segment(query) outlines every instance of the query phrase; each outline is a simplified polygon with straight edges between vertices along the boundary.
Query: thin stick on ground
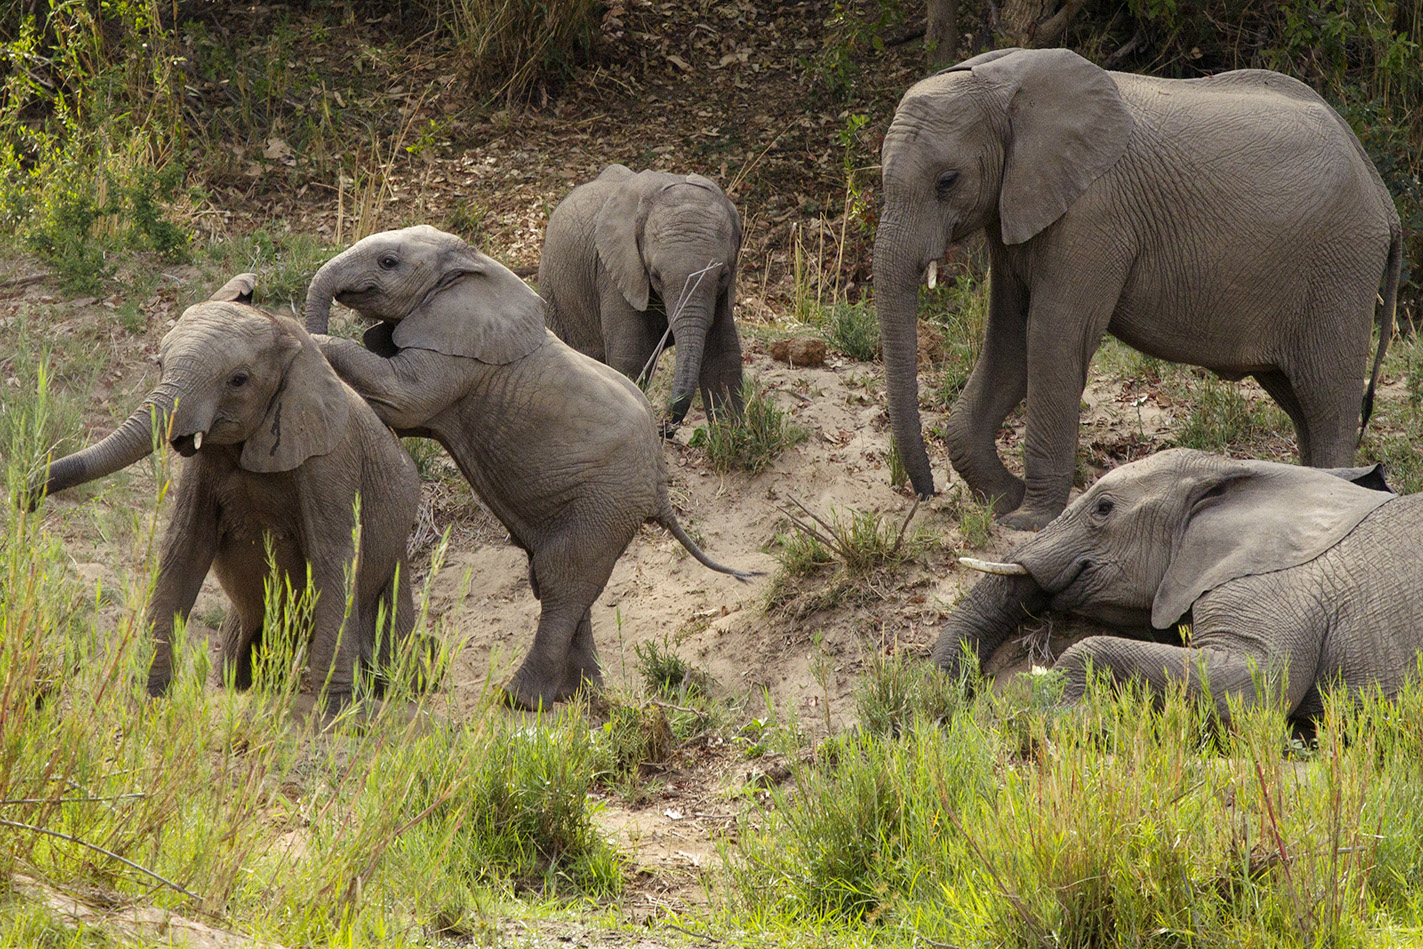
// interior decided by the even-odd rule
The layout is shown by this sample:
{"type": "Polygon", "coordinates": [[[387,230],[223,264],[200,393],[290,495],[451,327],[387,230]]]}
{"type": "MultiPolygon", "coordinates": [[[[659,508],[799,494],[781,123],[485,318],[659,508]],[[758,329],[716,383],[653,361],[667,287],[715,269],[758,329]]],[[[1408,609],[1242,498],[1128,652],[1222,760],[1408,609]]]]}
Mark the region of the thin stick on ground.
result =
{"type": "Polygon", "coordinates": [[[116,853],[76,837],[46,828],[15,821],[0,819],[0,825],[21,829],[54,837],[81,846],[109,857],[137,870],[178,892],[200,902],[205,902],[203,897],[143,866],[116,853]]]}

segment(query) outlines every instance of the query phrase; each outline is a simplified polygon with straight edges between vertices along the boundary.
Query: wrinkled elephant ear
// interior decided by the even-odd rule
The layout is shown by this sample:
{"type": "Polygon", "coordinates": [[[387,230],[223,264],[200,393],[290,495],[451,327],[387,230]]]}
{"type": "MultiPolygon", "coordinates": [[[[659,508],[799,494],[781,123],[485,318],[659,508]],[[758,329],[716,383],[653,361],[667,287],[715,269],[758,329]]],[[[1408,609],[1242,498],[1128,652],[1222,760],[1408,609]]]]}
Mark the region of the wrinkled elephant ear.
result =
{"type": "Polygon", "coordinates": [[[286,317],[273,317],[276,333],[275,345],[287,354],[283,380],[258,430],[244,444],[239,465],[245,470],[266,473],[293,470],[311,457],[326,454],[334,450],[344,436],[350,409],[348,390],[322,355],[316,343],[296,321],[286,317]]]}
{"type": "Polygon", "coordinates": [[[1195,499],[1189,508],[1168,568],[1153,600],[1152,625],[1167,629],[1186,613],[1199,596],[1231,580],[1285,569],[1308,562],[1337,544],[1372,511],[1396,498],[1393,494],[1356,485],[1349,479],[1324,470],[1265,462],[1233,462],[1225,472],[1200,478],[1193,488],[1195,499]]]}
{"type": "Polygon", "coordinates": [[[209,297],[210,302],[230,302],[248,304],[252,304],[253,294],[258,279],[256,273],[243,273],[233,277],[209,297]]]}
{"type": "Polygon", "coordinates": [[[999,207],[1003,242],[1009,245],[1024,243],[1061,217],[1092,183],[1122,157],[1134,124],[1115,82],[1108,73],[1067,49],[1019,50],[1005,55],[985,54],[963,64],[987,82],[1001,84],[1012,96],[1007,106],[1009,125],[999,207]]]}
{"type": "Polygon", "coordinates": [[[465,247],[458,261],[451,261],[444,278],[429,293],[417,308],[396,324],[390,338],[396,347],[426,349],[448,355],[472,358],[491,365],[505,365],[527,356],[546,341],[543,299],[509,269],[471,247],[465,247]]]}
{"type": "Polygon", "coordinates": [[[642,186],[650,172],[643,172],[623,182],[604,203],[596,216],[594,240],[599,260],[630,306],[639,311],[646,311],[649,302],[650,286],[640,248],[641,231],[647,216],[641,202],[647,188],[642,186]]]}
{"type": "Polygon", "coordinates": [[[1013,53],[1022,52],[1022,48],[1016,47],[1010,47],[1001,49],[988,51],[939,70],[933,75],[938,75],[950,72],[971,70],[976,67],[995,61],[1013,53]]]}

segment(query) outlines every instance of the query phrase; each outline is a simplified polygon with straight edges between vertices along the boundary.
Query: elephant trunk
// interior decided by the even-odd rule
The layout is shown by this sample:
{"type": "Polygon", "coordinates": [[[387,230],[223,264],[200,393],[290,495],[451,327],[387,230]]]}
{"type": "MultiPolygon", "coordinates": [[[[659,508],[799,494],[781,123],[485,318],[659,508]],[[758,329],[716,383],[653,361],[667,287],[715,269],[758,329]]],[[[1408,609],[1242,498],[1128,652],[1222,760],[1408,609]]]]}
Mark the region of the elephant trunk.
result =
{"type": "Polygon", "coordinates": [[[168,418],[178,397],[179,387],[169,382],[160,382],[133,414],[113,432],[100,442],[50,463],[46,476],[37,477],[29,484],[28,503],[32,510],[44,496],[104,477],[134,463],[149,454],[155,446],[155,430],[161,435],[168,429],[168,418]]]}
{"type": "Polygon", "coordinates": [[[917,497],[926,498],[934,494],[933,478],[922,434],[918,404],[917,337],[918,282],[920,271],[899,246],[903,242],[897,231],[882,223],[875,245],[874,260],[875,300],[886,372],[887,404],[895,444],[917,497]]]}
{"type": "Polygon", "coordinates": [[[989,657],[1019,625],[1046,607],[1048,597],[1032,576],[1022,575],[1014,576],[990,575],[977,582],[946,622],[932,652],[933,661],[951,675],[959,675],[965,649],[981,659],[989,657]]]}
{"type": "Polygon", "coordinates": [[[709,330],[713,307],[711,300],[715,292],[715,277],[704,276],[703,280],[711,285],[711,291],[705,293],[699,290],[695,296],[685,301],[680,310],[669,316],[675,347],[675,367],[668,413],[669,421],[679,424],[685,416],[698,389],[706,337],[709,330]]]}
{"type": "Polygon", "coordinates": [[[344,253],[331,259],[316,272],[309,284],[305,306],[305,326],[308,332],[314,334],[326,334],[328,330],[331,308],[336,292],[341,289],[341,278],[346,267],[344,253]]]}

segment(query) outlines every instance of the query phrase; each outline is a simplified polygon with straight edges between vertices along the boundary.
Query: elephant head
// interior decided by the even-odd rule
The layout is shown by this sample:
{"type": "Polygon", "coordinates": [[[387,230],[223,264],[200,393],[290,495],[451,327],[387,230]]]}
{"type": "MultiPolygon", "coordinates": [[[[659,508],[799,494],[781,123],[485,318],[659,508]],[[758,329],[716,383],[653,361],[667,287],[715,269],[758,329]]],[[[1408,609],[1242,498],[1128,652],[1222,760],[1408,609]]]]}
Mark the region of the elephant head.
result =
{"type": "MultiPolygon", "coordinates": [[[[681,422],[699,385],[705,341],[714,322],[731,324],[735,300],[735,284],[742,233],[737,209],[713,181],[697,174],[683,176],[649,170],[636,173],[616,163],[601,172],[598,181],[618,184],[596,215],[594,239],[599,261],[629,305],[640,313],[647,310],[655,297],[663,303],[675,343],[676,359],[669,412],[671,422],[681,422]]],[[[737,392],[725,394],[735,400],[737,392]]]]}
{"type": "Polygon", "coordinates": [[[1046,608],[1071,612],[1124,629],[1171,629],[1190,609],[1198,597],[1233,579],[1287,569],[1310,561],[1340,541],[1368,514],[1393,498],[1378,468],[1318,469],[1260,461],[1240,461],[1189,449],[1172,449],[1110,471],[1033,538],[1011,550],[1006,563],[977,565],[996,574],[978,582],[947,622],[933,652],[936,663],[954,671],[963,645],[986,658],[1027,614],[1046,608]]]}
{"type": "Polygon", "coordinates": [[[310,333],[327,333],[332,298],[379,322],[365,333],[367,347],[387,356],[398,348],[426,349],[498,365],[516,361],[542,345],[546,339],[542,299],[510,270],[455,236],[424,225],[370,235],[327,262],[314,276],[308,290],[305,320],[310,333]]]}
{"type": "Polygon", "coordinates": [[[183,457],[211,451],[233,452],[241,468],[257,472],[287,471],[335,447],[347,422],[349,407],[344,387],[307,333],[294,320],[265,313],[248,305],[255,278],[247,273],[231,280],[208,301],[188,308],[160,343],[160,382],[126,421],[99,443],[51,463],[46,475],[33,481],[28,492],[31,506],[48,494],[100,478],[129,465],[150,453],[161,438],[183,457]]]}
{"type": "Polygon", "coordinates": [[[948,245],[985,228],[1005,245],[1024,244],[1055,222],[1086,189],[1124,154],[1133,122],[1110,74],[1067,50],[1002,50],[976,56],[914,85],[901,99],[882,146],[883,209],[874,250],[875,299],[883,344],[892,430],[917,495],[933,494],[933,482],[921,432],[918,408],[916,325],[918,282],[927,269],[930,273],[948,245]]]}

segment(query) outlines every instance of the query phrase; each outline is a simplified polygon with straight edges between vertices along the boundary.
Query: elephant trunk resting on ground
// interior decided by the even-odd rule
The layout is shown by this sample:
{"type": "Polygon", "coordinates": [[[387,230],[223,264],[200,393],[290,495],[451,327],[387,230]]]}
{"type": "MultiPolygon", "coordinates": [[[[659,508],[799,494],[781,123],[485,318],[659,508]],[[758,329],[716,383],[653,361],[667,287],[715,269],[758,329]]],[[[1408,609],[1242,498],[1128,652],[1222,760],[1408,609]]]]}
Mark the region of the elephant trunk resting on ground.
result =
{"type": "Polygon", "coordinates": [[[206,302],[188,309],[163,339],[160,352],[161,380],[132,416],[100,443],[58,460],[30,487],[30,501],[107,475],[140,460],[165,439],[185,459],[148,614],[156,649],[147,681],[150,694],[165,693],[172,679],[174,617],[186,618],[211,567],[232,603],[221,627],[222,677],[230,675],[240,689],[251,685],[254,653],[269,625],[264,587],[273,566],[298,597],[311,585],[315,594],[309,667],[318,688],[324,683],[328,702],[339,706],[350,698],[358,664],[390,660],[413,626],[414,611],[404,553],[420,496],[414,464],[366,403],[339,379],[298,322],[247,306],[255,279],[250,273],[233,279],[206,302]],[[346,575],[354,560],[354,504],[360,496],[360,548],[349,607],[346,575]]]}
{"type": "Polygon", "coordinates": [[[1229,695],[1254,702],[1258,677],[1270,697],[1281,697],[1291,717],[1307,718],[1322,711],[1322,691],[1333,686],[1394,692],[1417,667],[1423,644],[1423,595],[1416,539],[1423,534],[1423,494],[1399,497],[1387,491],[1376,468],[1325,470],[1257,461],[1238,461],[1188,449],[1174,449],[1110,471],[1032,539],[1014,548],[996,569],[1008,574],[980,579],[948,620],[934,650],[935,662],[956,673],[963,648],[986,658],[1029,614],[1048,609],[1069,611],[1124,630],[1126,636],[1092,636],[1067,649],[1054,666],[1066,672],[1068,700],[1082,696],[1088,664],[1118,680],[1139,680],[1158,693],[1181,681],[1191,696],[1208,692],[1224,717],[1229,695]],[[1184,622],[1190,622],[1189,640],[1183,646],[1141,639],[1184,622]]]}
{"type": "Polygon", "coordinates": [[[1361,395],[1365,420],[1392,323],[1402,252],[1400,220],[1385,186],[1346,123],[1310,87],[1277,73],[1249,69],[1186,81],[1104,71],[1066,49],[994,51],[973,58],[912,86],[899,104],[881,149],[884,204],[874,250],[875,297],[884,349],[891,428],[915,492],[927,497],[934,489],[918,413],[915,338],[918,282],[952,243],[984,230],[992,266],[983,351],[950,415],[945,436],[953,466],[979,496],[993,499],[1007,526],[1036,530],[1062,511],[1071,488],[1081,397],[1091,359],[1106,332],[1151,356],[1205,367],[1231,380],[1252,374],[1289,415],[1296,429],[1303,463],[1323,467],[1349,465],[1358,439],[1361,395]],[[1003,419],[1026,397],[1025,480],[1008,472],[994,442],[1003,419]],[[1382,277],[1385,287],[1380,341],[1366,389],[1374,303],[1382,277]]]}
{"type": "Polygon", "coordinates": [[[452,234],[423,226],[371,235],[326,263],[314,276],[307,297],[307,326],[318,335],[326,331],[333,297],[378,322],[365,333],[367,349],[342,339],[319,336],[324,353],[342,376],[369,401],[381,418],[400,433],[431,436],[446,447],[473,489],[530,558],[529,580],[542,609],[533,645],[506,689],[511,702],[529,708],[567,698],[583,683],[601,683],[591,628],[591,607],[609,579],[615,563],[644,522],[655,521],[671,532],[701,564],[742,579],[750,575],[712,562],[684,532],[669,499],[661,439],[648,401],[628,378],[565,345],[543,326],[543,301],[512,272],[452,234]]]}

